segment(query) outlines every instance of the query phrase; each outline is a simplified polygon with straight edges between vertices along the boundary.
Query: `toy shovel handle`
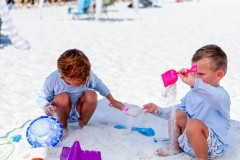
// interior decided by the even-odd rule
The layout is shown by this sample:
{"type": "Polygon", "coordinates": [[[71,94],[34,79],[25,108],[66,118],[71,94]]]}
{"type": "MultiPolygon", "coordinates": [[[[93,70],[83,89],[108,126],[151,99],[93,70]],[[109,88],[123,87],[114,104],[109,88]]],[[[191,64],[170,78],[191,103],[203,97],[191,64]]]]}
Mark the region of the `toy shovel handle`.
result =
{"type": "Polygon", "coordinates": [[[192,69],[187,70],[187,73],[197,73],[198,71],[198,65],[194,65],[190,68],[192,69]]]}
{"type": "Polygon", "coordinates": [[[144,129],[142,128],[136,127],[132,127],[131,130],[133,131],[144,132],[144,129]]]}
{"type": "Polygon", "coordinates": [[[153,136],[155,135],[155,134],[154,130],[151,128],[144,128],[132,127],[132,131],[136,131],[146,136],[150,136],[148,137],[153,136]]]}
{"type": "Polygon", "coordinates": [[[178,74],[182,74],[191,73],[197,73],[198,71],[198,65],[193,65],[190,70],[189,68],[187,71],[183,72],[178,72],[178,74]]]}

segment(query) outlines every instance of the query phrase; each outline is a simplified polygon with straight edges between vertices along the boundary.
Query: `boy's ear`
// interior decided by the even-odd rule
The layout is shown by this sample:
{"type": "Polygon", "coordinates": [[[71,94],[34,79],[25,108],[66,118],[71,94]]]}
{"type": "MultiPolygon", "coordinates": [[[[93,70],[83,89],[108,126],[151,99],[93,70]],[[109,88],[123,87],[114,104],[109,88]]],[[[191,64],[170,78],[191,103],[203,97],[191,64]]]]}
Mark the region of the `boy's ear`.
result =
{"type": "Polygon", "coordinates": [[[63,76],[59,77],[63,80],[65,80],[63,76]]]}
{"type": "Polygon", "coordinates": [[[217,79],[220,80],[225,76],[225,75],[224,71],[220,70],[218,70],[217,73],[217,79]]]}

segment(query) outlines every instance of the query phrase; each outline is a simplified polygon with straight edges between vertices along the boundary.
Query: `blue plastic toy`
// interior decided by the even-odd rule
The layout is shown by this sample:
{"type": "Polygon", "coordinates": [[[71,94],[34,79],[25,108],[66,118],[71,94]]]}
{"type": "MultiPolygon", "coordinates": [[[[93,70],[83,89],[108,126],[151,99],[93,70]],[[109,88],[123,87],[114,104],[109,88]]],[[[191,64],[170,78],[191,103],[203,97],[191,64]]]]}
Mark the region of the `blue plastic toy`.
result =
{"type": "Polygon", "coordinates": [[[15,135],[9,138],[14,142],[19,142],[22,137],[20,134],[16,134],[18,135],[15,135]]]}
{"type": "MultiPolygon", "coordinates": [[[[153,136],[155,135],[155,134],[154,130],[151,128],[146,128],[132,127],[131,129],[132,131],[136,131],[146,136],[150,136],[148,137],[153,136]]],[[[127,127],[123,125],[115,125],[114,128],[119,129],[127,129],[127,127]]]]}
{"type": "Polygon", "coordinates": [[[62,131],[62,126],[59,121],[55,118],[50,116],[42,116],[38,118],[37,118],[31,122],[26,131],[26,136],[27,140],[32,147],[35,148],[40,147],[53,146],[53,147],[58,144],[58,142],[62,139],[63,129],[62,131]]]}

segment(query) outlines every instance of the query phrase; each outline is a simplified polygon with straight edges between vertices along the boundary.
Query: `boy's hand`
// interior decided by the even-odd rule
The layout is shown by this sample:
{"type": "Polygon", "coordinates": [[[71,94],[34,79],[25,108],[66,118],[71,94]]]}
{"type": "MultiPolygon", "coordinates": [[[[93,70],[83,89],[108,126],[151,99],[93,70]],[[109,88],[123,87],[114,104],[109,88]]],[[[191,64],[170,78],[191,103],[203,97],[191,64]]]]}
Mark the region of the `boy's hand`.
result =
{"type": "Polygon", "coordinates": [[[111,102],[111,104],[113,107],[118,109],[121,110],[124,108],[124,104],[121,102],[115,100],[111,102]]]}
{"type": "Polygon", "coordinates": [[[112,107],[113,106],[115,108],[120,109],[118,110],[123,110],[124,106],[124,104],[123,103],[116,100],[115,100],[111,94],[110,92],[106,97],[110,102],[112,107]]]}
{"type": "Polygon", "coordinates": [[[195,77],[193,73],[187,73],[187,69],[184,68],[179,71],[178,72],[179,74],[178,75],[184,83],[193,87],[195,83],[195,77]]]}
{"type": "Polygon", "coordinates": [[[152,113],[157,114],[159,112],[158,107],[158,106],[152,103],[147,103],[149,104],[145,104],[143,107],[144,110],[145,108],[145,113],[152,113]]]}
{"type": "Polygon", "coordinates": [[[46,115],[51,116],[55,113],[53,112],[56,112],[56,106],[54,106],[50,104],[47,105],[43,108],[45,109],[43,109],[46,115]]]}

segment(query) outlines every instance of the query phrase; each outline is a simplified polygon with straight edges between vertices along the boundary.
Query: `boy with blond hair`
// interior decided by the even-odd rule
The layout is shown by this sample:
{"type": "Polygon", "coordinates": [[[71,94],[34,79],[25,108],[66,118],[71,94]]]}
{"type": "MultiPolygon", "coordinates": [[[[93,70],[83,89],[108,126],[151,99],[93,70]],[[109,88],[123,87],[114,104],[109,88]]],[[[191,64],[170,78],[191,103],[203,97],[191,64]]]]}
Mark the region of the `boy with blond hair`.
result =
{"type": "Polygon", "coordinates": [[[38,104],[44,111],[46,115],[53,116],[57,118],[63,126],[64,132],[63,138],[67,136],[67,128],[68,122],[74,122],[79,121],[79,125],[81,128],[88,123],[96,108],[98,99],[95,91],[99,92],[103,96],[109,100],[113,107],[120,109],[124,106],[122,102],[115,100],[111,94],[108,88],[91,70],[91,65],[88,58],[82,51],[75,49],[65,51],[58,59],[57,64],[58,69],[49,75],[46,79],[42,90],[40,95],[38,99],[38,104]]]}
{"type": "Polygon", "coordinates": [[[179,76],[183,82],[191,87],[190,91],[185,96],[178,105],[166,108],[162,108],[152,103],[145,104],[144,107],[148,113],[152,113],[158,116],[169,120],[169,129],[170,145],[168,149],[157,149],[156,154],[160,156],[166,156],[176,154],[182,150],[198,159],[205,160],[212,159],[222,155],[226,150],[228,146],[228,133],[230,126],[230,98],[228,92],[220,85],[220,81],[225,75],[227,71],[227,57],[223,50],[218,45],[206,45],[196,51],[192,58],[192,65],[198,65],[198,73],[193,74],[191,73],[187,73],[185,68],[178,72],[186,74],[179,74],[179,76]],[[175,116],[171,119],[171,114],[175,116]],[[174,113],[171,113],[172,108],[174,113]]]}

